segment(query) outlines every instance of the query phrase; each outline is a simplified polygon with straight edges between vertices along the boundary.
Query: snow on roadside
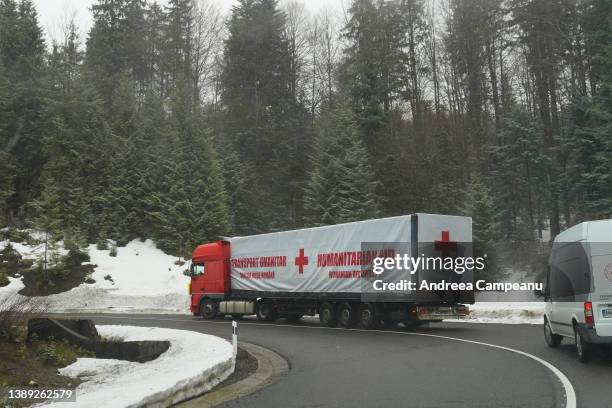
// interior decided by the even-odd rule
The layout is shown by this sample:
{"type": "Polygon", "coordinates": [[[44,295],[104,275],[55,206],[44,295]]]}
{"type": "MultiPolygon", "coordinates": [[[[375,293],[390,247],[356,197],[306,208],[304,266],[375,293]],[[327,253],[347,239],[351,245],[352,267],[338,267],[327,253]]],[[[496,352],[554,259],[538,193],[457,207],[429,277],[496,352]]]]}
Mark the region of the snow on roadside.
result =
{"type": "MultiPolygon", "coordinates": [[[[46,310],[57,312],[117,312],[170,313],[189,314],[189,297],[187,293],[189,278],[181,274],[185,266],[175,265],[176,257],[166,254],[155,246],[154,242],[150,240],[143,241],[133,240],[124,247],[118,247],[117,256],[111,258],[109,250],[98,250],[94,244],[86,248],[90,256],[90,263],[97,265],[92,276],[96,283],[89,284],[84,283],[69,291],[45,297],[46,310]]],[[[42,244],[31,246],[24,243],[10,243],[24,258],[37,259],[45,249],[42,244]]],[[[6,296],[17,292],[23,288],[21,279],[11,279],[11,284],[0,289],[0,296],[6,296]]],[[[9,243],[3,240],[0,244],[0,250],[9,243]]],[[[58,242],[59,252],[65,252],[58,242]]]]}
{"type": "Polygon", "coordinates": [[[18,291],[24,288],[24,285],[21,279],[15,278],[8,276],[9,282],[10,283],[6,286],[0,287],[0,298],[4,298],[6,296],[11,296],[15,295],[18,291]]]}
{"type": "Polygon", "coordinates": [[[544,311],[544,302],[478,302],[473,305],[469,305],[471,312],[469,317],[459,321],[470,323],[492,323],[515,324],[542,324],[544,311]]]}
{"type": "Polygon", "coordinates": [[[156,296],[171,293],[186,294],[189,278],[182,274],[184,266],[174,265],[177,258],[166,254],[155,246],[154,242],[150,240],[143,242],[134,239],[124,247],[120,247],[116,257],[109,257],[109,250],[98,250],[94,244],[89,247],[89,253],[92,264],[98,265],[92,276],[96,283],[90,286],[109,290],[115,295],[138,296],[156,296]],[[112,281],[104,279],[106,275],[111,275],[112,281]]]}
{"type": "MultiPolygon", "coordinates": [[[[235,363],[232,345],[224,339],[209,335],[190,331],[169,329],[126,326],[97,326],[98,332],[105,337],[121,338],[125,341],[154,340],[169,340],[171,344],[170,349],[155,360],[145,363],[140,363],[110,359],[80,358],[73,364],[59,370],[60,374],[81,379],[85,381],[77,387],[77,407],[82,408],[97,408],[101,406],[116,407],[168,406],[206,392],[229,376],[234,370],[235,363]]],[[[64,406],[64,402],[35,405],[47,407],[64,406]]]]}

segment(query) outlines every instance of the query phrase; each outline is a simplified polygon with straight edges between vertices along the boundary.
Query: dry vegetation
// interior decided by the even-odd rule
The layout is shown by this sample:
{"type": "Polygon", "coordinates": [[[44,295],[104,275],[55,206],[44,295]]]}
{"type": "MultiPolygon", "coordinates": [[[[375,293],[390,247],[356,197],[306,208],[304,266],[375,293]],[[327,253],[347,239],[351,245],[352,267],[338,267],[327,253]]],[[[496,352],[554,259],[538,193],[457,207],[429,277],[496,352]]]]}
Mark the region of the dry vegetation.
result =
{"type": "MultiPolygon", "coordinates": [[[[7,387],[48,387],[52,388],[67,387],[74,387],[78,384],[78,380],[58,375],[58,368],[64,367],[74,362],[80,356],[89,356],[90,353],[65,341],[46,340],[42,341],[33,336],[27,339],[27,323],[29,319],[39,317],[45,309],[44,303],[39,299],[34,299],[17,295],[7,297],[0,298],[0,388],[7,387]]],[[[26,406],[11,404],[0,399],[0,407],[9,406],[26,406]]]]}

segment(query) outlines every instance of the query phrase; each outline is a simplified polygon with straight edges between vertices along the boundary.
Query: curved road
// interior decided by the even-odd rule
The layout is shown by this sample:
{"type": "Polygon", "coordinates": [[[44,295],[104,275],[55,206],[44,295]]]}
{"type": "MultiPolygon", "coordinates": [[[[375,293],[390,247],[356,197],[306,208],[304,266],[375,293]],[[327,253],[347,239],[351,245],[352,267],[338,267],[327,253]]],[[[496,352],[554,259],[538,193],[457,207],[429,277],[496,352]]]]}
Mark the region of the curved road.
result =
{"type": "MultiPolygon", "coordinates": [[[[554,365],[566,375],[576,392],[578,407],[612,408],[612,355],[598,354],[587,366],[576,361],[574,343],[566,339],[559,349],[550,349],[545,346],[540,326],[491,324],[441,323],[414,331],[404,329],[368,331],[322,328],[311,318],[306,318],[299,325],[261,323],[247,318],[239,322],[239,339],[267,347],[286,357],[291,367],[289,374],[273,385],[253,395],[227,403],[223,407],[433,407],[564,407],[566,402],[565,391],[559,379],[545,366],[530,358],[511,352],[472,343],[414,334],[426,334],[464,339],[507,347],[529,353],[554,365]]],[[[196,331],[231,338],[231,320],[205,321],[197,317],[165,315],[77,315],[81,318],[92,318],[96,323],[163,327],[196,331]]]]}

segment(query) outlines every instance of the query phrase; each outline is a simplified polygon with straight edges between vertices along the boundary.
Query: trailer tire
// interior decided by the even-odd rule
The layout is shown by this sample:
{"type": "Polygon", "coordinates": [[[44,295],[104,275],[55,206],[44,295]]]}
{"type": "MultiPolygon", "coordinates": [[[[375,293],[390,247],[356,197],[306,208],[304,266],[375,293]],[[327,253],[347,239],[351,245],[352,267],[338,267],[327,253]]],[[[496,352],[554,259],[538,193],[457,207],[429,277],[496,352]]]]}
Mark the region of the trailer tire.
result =
{"type": "Polygon", "coordinates": [[[326,327],[332,327],[336,326],[337,321],[333,305],[327,302],[323,302],[319,307],[319,319],[321,324],[326,327]]]}
{"type": "Polygon", "coordinates": [[[258,305],[257,310],[257,316],[258,320],[262,321],[271,322],[275,320],[277,316],[273,309],[272,303],[268,302],[262,302],[258,305]]]}
{"type": "Polygon", "coordinates": [[[218,303],[215,301],[210,299],[206,299],[201,302],[200,307],[200,315],[206,320],[213,320],[217,317],[218,309],[218,303]]]}
{"type": "Polygon", "coordinates": [[[343,302],[338,308],[337,312],[337,316],[338,325],[343,328],[350,328],[354,326],[356,322],[357,318],[357,311],[349,302],[343,302]]]}
{"type": "Polygon", "coordinates": [[[360,305],[359,312],[359,324],[361,328],[366,329],[372,329],[376,328],[378,321],[376,314],[375,307],[370,303],[364,303],[360,305]]]}

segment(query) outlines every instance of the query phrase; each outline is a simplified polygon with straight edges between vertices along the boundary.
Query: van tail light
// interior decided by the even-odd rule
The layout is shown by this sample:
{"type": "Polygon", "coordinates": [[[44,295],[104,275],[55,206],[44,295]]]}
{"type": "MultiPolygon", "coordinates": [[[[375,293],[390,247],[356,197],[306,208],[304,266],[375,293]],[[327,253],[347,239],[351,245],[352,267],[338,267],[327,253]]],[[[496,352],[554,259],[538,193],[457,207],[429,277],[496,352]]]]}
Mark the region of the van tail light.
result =
{"type": "Polygon", "coordinates": [[[595,324],[594,319],[592,302],[588,301],[589,302],[584,302],[584,308],[585,320],[586,324],[590,325],[594,325],[595,324]]]}
{"type": "Polygon", "coordinates": [[[192,289],[191,280],[188,284],[188,294],[191,295],[192,293],[192,289]]]}

